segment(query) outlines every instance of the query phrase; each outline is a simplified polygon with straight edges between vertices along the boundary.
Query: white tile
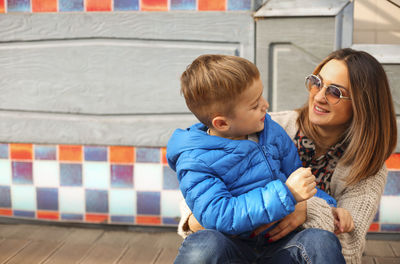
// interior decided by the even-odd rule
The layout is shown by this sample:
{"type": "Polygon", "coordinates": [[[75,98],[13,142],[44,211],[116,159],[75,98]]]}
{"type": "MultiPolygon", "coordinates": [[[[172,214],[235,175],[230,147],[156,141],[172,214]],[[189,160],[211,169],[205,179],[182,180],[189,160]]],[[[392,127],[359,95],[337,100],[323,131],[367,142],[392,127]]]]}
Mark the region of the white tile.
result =
{"type": "Polygon", "coordinates": [[[135,191],[130,190],[112,189],[111,189],[109,193],[110,193],[109,200],[110,214],[113,215],[135,215],[136,213],[136,195],[135,191]]]}
{"type": "Polygon", "coordinates": [[[179,190],[178,191],[174,190],[175,191],[162,191],[161,194],[161,215],[164,217],[179,217],[180,215],[179,205],[181,200],[183,200],[183,196],[179,190]]]}
{"type": "Polygon", "coordinates": [[[9,160],[0,160],[0,185],[11,185],[11,161],[9,160]]]}
{"type": "Polygon", "coordinates": [[[81,187],[61,187],[59,190],[59,207],[60,213],[69,213],[84,214],[85,212],[85,200],[84,189],[81,187]]]}
{"type": "Polygon", "coordinates": [[[381,224],[400,224],[400,212],[399,208],[400,200],[400,196],[382,196],[381,202],[380,205],[379,220],[381,224]]]}
{"type": "Polygon", "coordinates": [[[110,167],[109,163],[105,162],[84,162],[83,165],[83,179],[84,187],[92,189],[109,189],[110,187],[110,167]]]}
{"type": "Polygon", "coordinates": [[[15,210],[20,210],[35,211],[36,209],[36,194],[35,187],[30,185],[29,186],[19,185],[12,185],[11,190],[12,208],[15,210]]]}
{"type": "Polygon", "coordinates": [[[57,161],[41,161],[37,160],[33,162],[33,181],[35,186],[38,187],[59,187],[59,165],[57,161]]]}
{"type": "Polygon", "coordinates": [[[136,163],[134,166],[134,189],[142,191],[161,191],[162,187],[162,164],[152,164],[136,163]]]}

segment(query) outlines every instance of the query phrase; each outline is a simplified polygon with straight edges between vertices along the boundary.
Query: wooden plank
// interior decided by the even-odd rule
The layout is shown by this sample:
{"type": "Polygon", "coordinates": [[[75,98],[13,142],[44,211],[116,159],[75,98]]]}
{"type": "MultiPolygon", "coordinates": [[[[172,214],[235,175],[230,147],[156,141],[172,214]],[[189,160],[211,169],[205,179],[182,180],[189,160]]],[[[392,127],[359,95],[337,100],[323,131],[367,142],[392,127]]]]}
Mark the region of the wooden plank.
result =
{"type": "Polygon", "coordinates": [[[122,231],[105,231],[101,237],[96,241],[96,244],[107,245],[118,246],[122,247],[128,244],[128,243],[131,238],[135,233],[136,232],[122,231]]]}
{"type": "Polygon", "coordinates": [[[362,259],[362,264],[375,264],[374,257],[368,256],[363,256],[362,259]]]}
{"type": "Polygon", "coordinates": [[[93,245],[89,244],[73,243],[65,243],[53,254],[43,263],[48,264],[63,264],[78,263],[79,260],[84,258],[88,253],[93,245]]]}
{"type": "Polygon", "coordinates": [[[7,260],[15,255],[30,243],[31,242],[27,240],[15,239],[3,239],[0,243],[0,263],[5,263],[7,260]]]}
{"type": "Polygon", "coordinates": [[[4,237],[8,238],[19,239],[26,239],[28,235],[34,232],[40,228],[40,226],[38,225],[17,224],[10,224],[8,225],[4,225],[6,226],[6,230],[4,234],[4,237]]]}
{"type": "Polygon", "coordinates": [[[127,248],[123,247],[114,246],[108,245],[103,245],[97,244],[92,247],[92,248],[88,253],[86,257],[80,261],[80,263],[85,264],[107,264],[116,262],[123,255],[127,248]]]}
{"type": "Polygon", "coordinates": [[[400,241],[390,241],[389,243],[396,257],[400,257],[400,241]]]}
{"type": "Polygon", "coordinates": [[[141,245],[137,245],[129,247],[128,249],[118,262],[120,264],[128,264],[132,263],[139,264],[145,264],[154,263],[157,259],[162,251],[162,249],[160,248],[156,248],[151,246],[151,244],[144,244],[144,243],[141,245]]]}
{"type": "Polygon", "coordinates": [[[66,244],[70,243],[83,244],[92,244],[100,238],[104,232],[104,230],[99,228],[100,229],[95,229],[75,228],[70,228],[68,234],[68,235],[65,239],[66,244]]]}
{"type": "Polygon", "coordinates": [[[68,236],[70,231],[68,227],[62,227],[50,226],[42,225],[44,226],[39,226],[27,235],[26,238],[30,240],[39,241],[55,241],[59,242],[64,241],[67,236],[68,236]]]}
{"type": "Polygon", "coordinates": [[[178,251],[178,249],[164,248],[163,249],[159,256],[155,262],[157,264],[169,264],[173,263],[177,255],[178,251]]]}
{"type": "Polygon", "coordinates": [[[376,264],[399,264],[400,262],[400,258],[386,257],[376,257],[375,260],[376,264]]]}
{"type": "Polygon", "coordinates": [[[365,255],[368,256],[389,257],[393,257],[395,256],[393,251],[388,242],[386,241],[368,240],[366,244],[365,251],[365,255]]]}
{"type": "Polygon", "coordinates": [[[25,247],[16,255],[7,261],[7,264],[25,264],[40,263],[48,258],[52,253],[56,251],[61,244],[61,243],[56,242],[38,241],[34,241],[25,247]]]}

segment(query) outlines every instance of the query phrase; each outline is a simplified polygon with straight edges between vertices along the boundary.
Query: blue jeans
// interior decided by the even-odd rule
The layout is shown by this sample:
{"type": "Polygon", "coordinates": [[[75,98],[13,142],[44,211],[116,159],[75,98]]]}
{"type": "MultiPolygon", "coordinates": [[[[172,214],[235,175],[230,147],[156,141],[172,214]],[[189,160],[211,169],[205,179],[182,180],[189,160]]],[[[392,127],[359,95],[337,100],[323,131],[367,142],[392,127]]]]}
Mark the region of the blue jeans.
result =
{"type": "Polygon", "coordinates": [[[252,239],[234,238],[225,235],[215,230],[202,230],[188,236],[183,242],[179,250],[178,255],[175,260],[175,264],[183,263],[188,264],[193,263],[197,264],[206,263],[212,263],[227,264],[236,263],[240,264],[247,263],[314,263],[318,264],[331,263],[339,264],[345,262],[344,258],[341,252],[341,245],[336,235],[331,232],[319,229],[309,228],[309,229],[294,231],[276,242],[268,243],[268,239],[262,236],[258,236],[252,239]]]}

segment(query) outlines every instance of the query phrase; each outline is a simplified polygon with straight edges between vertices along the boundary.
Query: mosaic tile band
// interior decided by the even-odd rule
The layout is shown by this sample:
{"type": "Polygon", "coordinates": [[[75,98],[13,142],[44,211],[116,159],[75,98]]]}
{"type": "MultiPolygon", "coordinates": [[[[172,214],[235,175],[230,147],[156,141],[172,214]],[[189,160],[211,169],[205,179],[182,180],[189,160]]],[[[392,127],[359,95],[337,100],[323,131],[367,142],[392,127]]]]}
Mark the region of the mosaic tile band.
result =
{"type": "MultiPolygon", "coordinates": [[[[165,148],[147,148],[127,146],[97,146],[18,144],[0,144],[0,216],[5,217],[24,218],[55,221],[139,225],[176,226],[179,219],[179,202],[182,198],[179,188],[175,172],[168,167],[165,156],[166,152],[165,148]]],[[[370,232],[400,232],[400,212],[397,208],[400,201],[400,154],[393,154],[386,162],[389,172],[387,182],[378,212],[370,228],[370,232]]]]}
{"type": "Polygon", "coordinates": [[[251,10],[252,6],[252,0],[0,0],[0,13],[19,12],[31,12],[35,13],[44,12],[101,12],[124,11],[203,11],[242,11],[251,10]]]}

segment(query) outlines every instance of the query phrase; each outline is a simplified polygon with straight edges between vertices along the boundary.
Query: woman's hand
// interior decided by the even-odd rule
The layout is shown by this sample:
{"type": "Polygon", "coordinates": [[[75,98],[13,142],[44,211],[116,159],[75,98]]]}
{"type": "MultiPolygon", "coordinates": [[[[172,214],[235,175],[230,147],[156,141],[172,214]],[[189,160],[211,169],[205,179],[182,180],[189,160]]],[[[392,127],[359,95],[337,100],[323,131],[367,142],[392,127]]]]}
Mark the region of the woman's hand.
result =
{"type": "Polygon", "coordinates": [[[333,206],[332,211],[334,218],[335,229],[334,233],[337,235],[343,233],[350,232],[354,230],[354,223],[351,215],[346,209],[342,208],[334,208],[333,206]]]}
{"type": "Polygon", "coordinates": [[[190,214],[188,221],[188,225],[190,230],[194,232],[196,232],[200,230],[203,230],[204,228],[204,227],[200,225],[200,224],[194,216],[193,214],[190,214]]]}
{"type": "MultiPolygon", "coordinates": [[[[295,211],[285,217],[279,221],[278,225],[276,226],[270,231],[266,234],[266,238],[268,235],[270,243],[278,240],[285,236],[294,230],[299,226],[303,224],[306,220],[307,210],[307,203],[308,202],[304,201],[299,203],[295,207],[295,211]]],[[[255,235],[257,235],[275,223],[271,223],[260,227],[255,230],[255,235]]]]}

